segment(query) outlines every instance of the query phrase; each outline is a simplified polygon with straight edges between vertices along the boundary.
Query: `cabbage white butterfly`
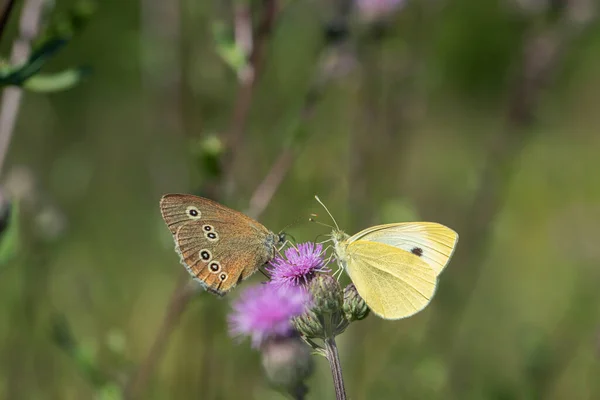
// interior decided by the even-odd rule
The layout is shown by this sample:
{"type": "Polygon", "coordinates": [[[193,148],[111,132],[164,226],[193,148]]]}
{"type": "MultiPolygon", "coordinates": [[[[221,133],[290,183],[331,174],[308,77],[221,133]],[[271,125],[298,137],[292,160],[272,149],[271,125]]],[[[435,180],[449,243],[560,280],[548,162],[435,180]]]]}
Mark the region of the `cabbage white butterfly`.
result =
{"type": "Polygon", "coordinates": [[[425,308],[430,302],[436,290],[438,276],[446,266],[452,256],[458,241],[458,234],[451,229],[438,223],[428,222],[416,222],[396,223],[374,226],[363,230],[351,236],[340,230],[333,216],[317,196],[314,197],[323,206],[336,225],[330,236],[333,246],[334,255],[341,270],[345,270],[354,284],[358,292],[373,312],[382,318],[391,320],[405,318],[415,314],[425,308]]]}

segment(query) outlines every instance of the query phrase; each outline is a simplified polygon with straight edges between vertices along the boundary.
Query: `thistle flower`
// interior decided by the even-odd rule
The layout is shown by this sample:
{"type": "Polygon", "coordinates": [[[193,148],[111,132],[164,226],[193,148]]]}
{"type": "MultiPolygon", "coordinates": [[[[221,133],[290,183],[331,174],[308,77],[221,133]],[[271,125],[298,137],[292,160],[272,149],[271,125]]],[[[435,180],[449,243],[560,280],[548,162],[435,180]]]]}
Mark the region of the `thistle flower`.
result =
{"type": "Polygon", "coordinates": [[[310,242],[298,244],[297,248],[288,248],[285,252],[285,257],[278,256],[270,262],[271,266],[266,268],[271,276],[270,284],[279,288],[285,288],[301,286],[305,286],[315,277],[318,272],[329,272],[330,270],[325,267],[325,262],[323,256],[323,248],[321,244],[317,244],[310,242]]]}
{"type": "Polygon", "coordinates": [[[373,20],[381,18],[392,13],[398,9],[403,6],[406,0],[355,0],[356,7],[361,16],[367,20],[373,20]]]}
{"type": "Polygon", "coordinates": [[[238,300],[234,302],[232,306],[233,310],[228,319],[231,336],[250,336],[253,347],[258,348],[269,338],[278,337],[287,337],[293,335],[294,331],[289,319],[301,314],[310,302],[310,294],[298,287],[279,288],[272,285],[260,285],[251,287],[243,291],[238,300]]]}

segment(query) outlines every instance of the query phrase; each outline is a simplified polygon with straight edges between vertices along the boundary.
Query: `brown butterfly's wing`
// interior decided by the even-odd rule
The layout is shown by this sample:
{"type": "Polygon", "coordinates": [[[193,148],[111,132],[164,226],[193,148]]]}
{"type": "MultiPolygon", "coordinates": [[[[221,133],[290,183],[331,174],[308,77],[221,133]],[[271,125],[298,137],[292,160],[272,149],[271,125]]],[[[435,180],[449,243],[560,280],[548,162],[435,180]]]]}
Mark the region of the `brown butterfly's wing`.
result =
{"type": "Polygon", "coordinates": [[[182,262],[190,273],[209,291],[221,295],[232,289],[237,283],[245,279],[274,257],[278,243],[278,237],[268,230],[263,225],[239,212],[226,207],[208,199],[190,195],[173,194],[164,196],[161,200],[161,211],[164,219],[174,236],[177,251],[180,255],[182,262]]]}
{"type": "Polygon", "coordinates": [[[172,234],[175,235],[179,227],[188,222],[201,219],[217,219],[226,217],[230,220],[237,220],[252,224],[265,231],[269,232],[263,225],[242,213],[232,209],[212,200],[197,196],[185,194],[167,194],[162,197],[160,203],[160,207],[163,218],[167,224],[172,234]],[[199,213],[196,217],[189,214],[193,211],[198,211],[199,213]]]}

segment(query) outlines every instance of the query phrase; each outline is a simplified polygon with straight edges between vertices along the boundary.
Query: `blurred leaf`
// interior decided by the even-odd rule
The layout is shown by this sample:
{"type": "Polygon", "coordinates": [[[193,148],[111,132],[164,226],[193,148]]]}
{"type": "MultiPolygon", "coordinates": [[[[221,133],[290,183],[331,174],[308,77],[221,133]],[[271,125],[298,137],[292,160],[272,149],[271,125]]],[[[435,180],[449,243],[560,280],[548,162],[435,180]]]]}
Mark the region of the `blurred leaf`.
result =
{"type": "Polygon", "coordinates": [[[96,11],[97,5],[96,0],[79,0],[70,8],[65,12],[58,12],[50,17],[50,20],[45,30],[37,41],[38,43],[46,41],[52,38],[57,38],[70,39],[82,32],[89,22],[96,11]]]}
{"type": "Polygon", "coordinates": [[[27,62],[19,66],[9,66],[3,68],[3,73],[0,77],[0,85],[2,86],[11,85],[20,86],[28,79],[38,72],[46,62],[68,43],[66,40],[58,39],[54,39],[43,43],[33,51],[27,62]]]}
{"type": "MultiPolygon", "coordinates": [[[[37,40],[32,53],[28,60],[24,64],[16,66],[12,66],[4,62],[0,66],[0,86],[21,86],[27,89],[38,92],[50,92],[67,89],[72,87],[78,83],[90,72],[89,68],[83,67],[74,68],[53,74],[39,76],[37,75],[44,65],[62,49],[68,44],[72,34],[59,33],[58,31],[53,34],[45,34],[42,38],[37,40]]],[[[85,13],[81,15],[89,15],[85,13]]]]}
{"type": "Polygon", "coordinates": [[[6,226],[2,226],[0,230],[0,265],[3,265],[12,259],[18,251],[19,243],[19,205],[18,201],[14,201],[6,206],[6,209],[1,212],[5,215],[0,216],[0,220],[3,225],[6,220],[6,226]]]}
{"type": "Polygon", "coordinates": [[[90,69],[83,67],[66,70],[58,73],[50,74],[38,74],[30,78],[22,85],[24,88],[34,92],[52,92],[69,89],[80,83],[82,79],[86,77],[90,73],[90,69]]]}
{"type": "Polygon", "coordinates": [[[248,60],[242,49],[235,43],[235,39],[231,35],[225,24],[221,22],[215,22],[212,27],[213,35],[215,42],[216,50],[218,54],[224,61],[227,65],[239,75],[248,65],[248,60]]]}
{"type": "Polygon", "coordinates": [[[213,134],[211,134],[201,138],[193,140],[190,145],[192,155],[197,162],[201,171],[211,178],[218,178],[221,174],[221,158],[225,150],[225,146],[220,138],[213,134]]]}
{"type": "Polygon", "coordinates": [[[113,383],[109,383],[101,387],[98,391],[96,395],[96,399],[101,400],[119,400],[123,399],[123,395],[122,390],[117,384],[113,383]]]}

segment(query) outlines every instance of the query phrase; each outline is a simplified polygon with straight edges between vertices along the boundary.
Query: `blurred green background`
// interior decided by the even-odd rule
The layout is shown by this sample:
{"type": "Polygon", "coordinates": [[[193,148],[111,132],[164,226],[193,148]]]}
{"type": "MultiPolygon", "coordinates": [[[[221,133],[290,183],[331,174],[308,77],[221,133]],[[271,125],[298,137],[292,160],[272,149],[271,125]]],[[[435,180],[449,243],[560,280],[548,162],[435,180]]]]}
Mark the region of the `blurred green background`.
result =
{"type": "MultiPolygon", "coordinates": [[[[599,239],[600,235],[600,37],[593,0],[558,1],[528,0],[410,0],[391,10],[376,11],[365,0],[348,15],[343,1],[128,0],[99,2],[86,25],[46,67],[51,71],[85,63],[94,72],[72,89],[49,94],[25,92],[2,176],[2,194],[13,199],[12,223],[3,233],[3,246],[9,234],[19,236],[18,250],[3,258],[0,270],[0,399],[120,399],[144,364],[148,373],[135,392],[140,399],[282,399],[264,380],[258,352],[229,338],[225,318],[235,291],[222,300],[203,292],[193,296],[183,284],[191,280],[179,263],[169,233],[160,216],[158,202],[162,193],[181,192],[211,196],[239,210],[248,210],[275,232],[313,212],[324,214],[312,197],[317,193],[349,234],[374,224],[410,220],[438,221],[451,227],[461,235],[457,252],[441,278],[437,295],[426,310],[407,320],[385,321],[373,316],[352,325],[338,340],[350,399],[600,399],[598,354],[600,344],[599,239]],[[244,21],[254,26],[252,65],[244,64],[244,21]],[[160,345],[154,348],[154,366],[147,358],[158,334],[160,345]]],[[[328,363],[320,357],[309,384],[309,399],[333,399],[334,395],[328,363]]],[[[18,1],[1,42],[2,54],[7,57],[17,35],[23,1],[18,1]]],[[[327,229],[303,222],[287,230],[299,241],[314,240],[327,229]]],[[[47,23],[81,4],[81,0],[47,2],[47,23]]]]}

